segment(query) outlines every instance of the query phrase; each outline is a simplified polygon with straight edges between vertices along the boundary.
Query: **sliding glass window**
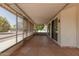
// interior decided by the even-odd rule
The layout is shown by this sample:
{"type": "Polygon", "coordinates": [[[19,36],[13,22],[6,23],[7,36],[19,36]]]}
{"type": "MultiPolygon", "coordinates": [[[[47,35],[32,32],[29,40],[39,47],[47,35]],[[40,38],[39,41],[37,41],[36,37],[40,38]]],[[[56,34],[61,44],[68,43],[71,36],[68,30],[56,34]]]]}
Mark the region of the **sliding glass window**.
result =
{"type": "Polygon", "coordinates": [[[21,42],[19,41],[23,40],[23,18],[19,17],[17,19],[17,42],[21,42]]]}
{"type": "Polygon", "coordinates": [[[24,38],[26,38],[27,34],[27,20],[24,20],[24,24],[23,22],[24,28],[24,38]]]}
{"type": "Polygon", "coordinates": [[[27,36],[30,36],[31,32],[30,34],[30,22],[28,20],[28,31],[27,36]]]}
{"type": "Polygon", "coordinates": [[[26,38],[27,35],[28,37],[27,33],[30,34],[30,21],[29,23],[26,19],[25,21],[22,17],[17,16],[6,9],[1,7],[0,8],[0,53],[4,51],[17,43],[21,41],[25,38],[26,38]],[[29,26],[28,27],[28,25],[29,25],[29,26]]]}
{"type": "MultiPolygon", "coordinates": [[[[13,14],[5,9],[1,7],[0,8],[0,52],[1,52],[10,47],[14,45],[15,43],[16,45],[16,15],[13,14]]],[[[21,27],[21,26],[20,25],[20,27],[21,27]]]]}

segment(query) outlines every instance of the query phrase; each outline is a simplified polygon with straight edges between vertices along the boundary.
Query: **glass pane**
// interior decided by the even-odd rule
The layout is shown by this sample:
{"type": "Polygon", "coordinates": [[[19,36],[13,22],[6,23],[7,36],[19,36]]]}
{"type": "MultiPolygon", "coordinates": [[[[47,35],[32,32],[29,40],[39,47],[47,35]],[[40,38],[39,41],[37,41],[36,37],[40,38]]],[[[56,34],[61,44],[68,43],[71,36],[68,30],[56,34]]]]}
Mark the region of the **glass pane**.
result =
{"type": "Polygon", "coordinates": [[[19,41],[23,40],[23,19],[19,17],[18,16],[18,20],[17,27],[18,25],[17,34],[17,42],[21,42],[19,41]]]}
{"type": "Polygon", "coordinates": [[[26,38],[27,34],[27,21],[24,20],[24,38],[26,38]]]}
{"type": "Polygon", "coordinates": [[[30,30],[30,22],[28,20],[28,29],[27,36],[30,36],[31,35],[30,30]]]}
{"type": "Polygon", "coordinates": [[[0,52],[1,52],[15,44],[16,44],[16,16],[5,9],[1,7],[0,8],[0,52]]]}

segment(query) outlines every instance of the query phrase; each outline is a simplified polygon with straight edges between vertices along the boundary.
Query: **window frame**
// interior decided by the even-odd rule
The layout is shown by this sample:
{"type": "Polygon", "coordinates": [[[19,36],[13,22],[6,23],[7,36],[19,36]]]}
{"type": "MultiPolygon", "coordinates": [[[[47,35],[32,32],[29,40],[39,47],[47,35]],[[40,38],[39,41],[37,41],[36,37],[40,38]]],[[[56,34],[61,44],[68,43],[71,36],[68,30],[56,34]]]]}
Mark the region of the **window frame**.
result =
{"type": "MultiPolygon", "coordinates": [[[[0,51],[0,55],[2,53],[15,46],[21,42],[24,41],[24,37],[23,37],[21,41],[17,42],[17,26],[16,29],[16,34],[15,32],[16,36],[15,34],[16,38],[15,41],[16,39],[16,43],[13,45],[9,47],[2,51],[0,51]]],[[[6,8],[2,6],[0,6],[0,7],[13,14],[14,16],[15,14],[16,20],[16,27],[18,24],[18,17],[22,18],[23,22],[24,22],[24,18],[17,15],[17,11],[16,14],[12,12],[6,8]]],[[[6,37],[5,38],[6,41],[6,38],[9,38],[14,36],[9,36],[11,37],[8,36],[6,37]]],[[[23,31],[23,35],[21,36],[24,36],[24,30],[23,31]]],[[[24,28],[24,23],[23,25],[24,28]]],[[[2,39],[4,39],[3,37],[2,39]]]]}

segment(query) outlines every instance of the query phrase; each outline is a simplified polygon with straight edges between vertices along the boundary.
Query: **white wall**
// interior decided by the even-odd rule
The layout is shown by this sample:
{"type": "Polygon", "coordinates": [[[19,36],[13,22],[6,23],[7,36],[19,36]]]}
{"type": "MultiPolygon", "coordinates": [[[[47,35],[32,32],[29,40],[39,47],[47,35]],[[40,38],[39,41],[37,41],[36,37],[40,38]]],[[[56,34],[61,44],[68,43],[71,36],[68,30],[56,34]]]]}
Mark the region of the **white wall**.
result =
{"type": "MultiPolygon", "coordinates": [[[[58,23],[58,39],[57,43],[62,47],[75,47],[79,48],[79,4],[69,4],[68,6],[63,9],[65,10],[63,10],[54,18],[58,17],[56,18],[60,19],[60,23],[58,23]]],[[[51,30],[51,29],[50,28],[50,30],[51,30]]]]}
{"type": "Polygon", "coordinates": [[[61,25],[61,46],[65,46],[69,47],[67,46],[72,47],[76,47],[76,7],[74,6],[70,7],[69,7],[65,9],[60,13],[61,17],[60,16],[61,23],[60,27],[61,25]]]}

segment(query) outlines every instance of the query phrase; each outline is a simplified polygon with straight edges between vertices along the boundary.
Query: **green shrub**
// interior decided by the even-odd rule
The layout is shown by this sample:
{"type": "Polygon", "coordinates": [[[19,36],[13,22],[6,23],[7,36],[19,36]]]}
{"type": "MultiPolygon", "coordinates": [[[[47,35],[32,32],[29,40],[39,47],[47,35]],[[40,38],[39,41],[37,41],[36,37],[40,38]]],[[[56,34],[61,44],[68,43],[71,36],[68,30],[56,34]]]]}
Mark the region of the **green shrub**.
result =
{"type": "Polygon", "coordinates": [[[35,30],[37,31],[45,29],[44,28],[44,24],[37,24],[39,25],[35,25],[35,30]]]}
{"type": "Polygon", "coordinates": [[[5,18],[1,16],[0,17],[0,32],[8,32],[6,31],[10,30],[10,25],[6,18],[5,18]]]}

